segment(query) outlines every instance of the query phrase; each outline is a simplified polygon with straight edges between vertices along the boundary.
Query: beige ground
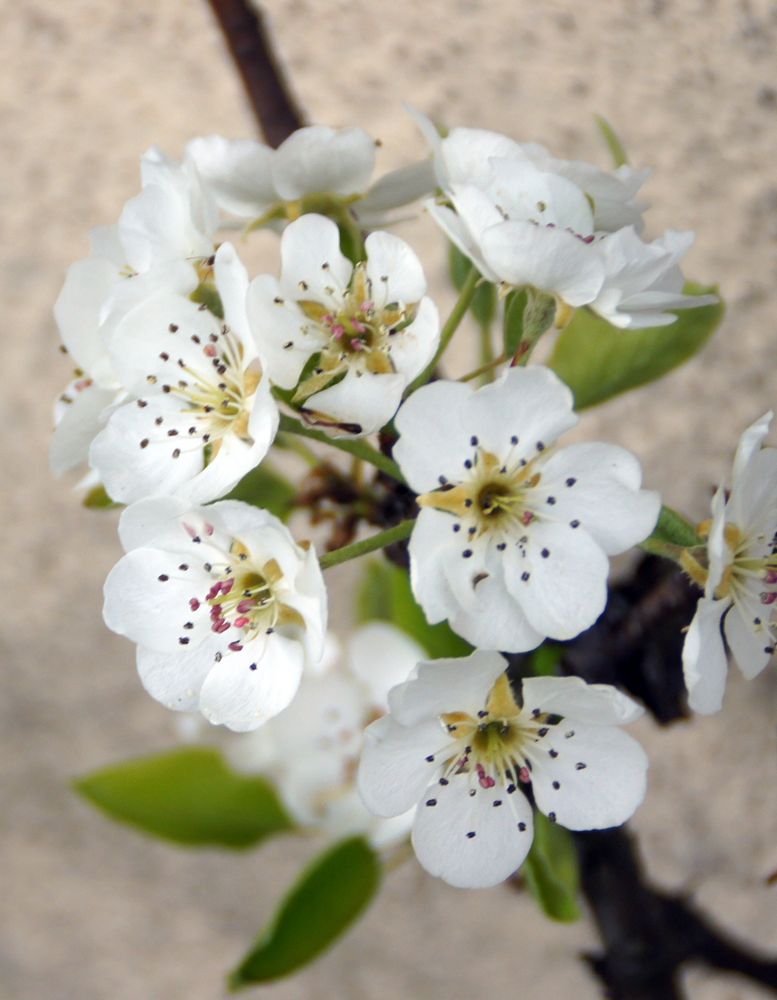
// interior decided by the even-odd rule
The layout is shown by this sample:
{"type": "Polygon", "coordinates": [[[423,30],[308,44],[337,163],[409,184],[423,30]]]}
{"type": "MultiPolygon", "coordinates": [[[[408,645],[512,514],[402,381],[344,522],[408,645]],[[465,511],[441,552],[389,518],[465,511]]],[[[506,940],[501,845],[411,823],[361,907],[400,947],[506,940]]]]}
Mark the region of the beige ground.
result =
{"type": "MultiPolygon", "coordinates": [[[[252,938],[307,849],[278,843],[246,858],[175,851],[112,825],[73,798],[67,780],[90,768],[169,744],[170,716],[144,694],[134,675],[131,648],[102,627],[99,612],[102,580],[118,554],[113,518],[80,510],[77,496],[51,482],[45,462],[51,400],[67,377],[49,312],[67,264],[86,251],[88,227],[115,219],[123,201],[136,191],[137,155],[153,142],[178,155],[186,138],[199,133],[247,134],[253,127],[204,2],[6,0],[2,12],[0,210],[3,232],[0,295],[4,311],[2,645],[3,878],[0,995],[6,1000],[208,1000],[222,996],[221,975],[252,938]]],[[[420,154],[421,145],[399,104],[404,99],[452,123],[480,124],[546,143],[562,155],[605,159],[590,124],[596,110],[618,125],[636,163],[654,165],[652,229],[694,227],[699,234],[688,271],[700,279],[719,279],[730,306],[725,329],[695,365],[590,417],[584,431],[626,443],[642,456],[648,481],[691,514],[703,517],[710,484],[725,471],[740,429],[775,402],[775,285],[777,281],[777,6],[769,0],[604,0],[591,5],[561,0],[426,1],[276,0],[271,6],[281,49],[312,119],[336,125],[359,124],[383,138],[386,167],[420,154]]],[[[777,888],[766,889],[763,878],[777,867],[774,723],[777,675],[774,669],[749,685],[734,680],[723,715],[660,733],[640,727],[654,760],[649,798],[636,820],[651,867],[664,884],[692,889],[731,929],[765,946],[777,942],[777,888]]],[[[588,926],[552,927],[523,899],[502,891],[458,894],[409,866],[390,880],[368,918],[345,943],[305,975],[266,991],[271,998],[448,998],[516,995],[517,991],[588,1000],[599,996],[576,955],[595,941],[588,926]]],[[[747,1000],[765,995],[741,983],[693,975],[689,995],[700,1000],[747,1000]]],[[[436,235],[416,226],[410,238],[435,252],[436,235]]]]}

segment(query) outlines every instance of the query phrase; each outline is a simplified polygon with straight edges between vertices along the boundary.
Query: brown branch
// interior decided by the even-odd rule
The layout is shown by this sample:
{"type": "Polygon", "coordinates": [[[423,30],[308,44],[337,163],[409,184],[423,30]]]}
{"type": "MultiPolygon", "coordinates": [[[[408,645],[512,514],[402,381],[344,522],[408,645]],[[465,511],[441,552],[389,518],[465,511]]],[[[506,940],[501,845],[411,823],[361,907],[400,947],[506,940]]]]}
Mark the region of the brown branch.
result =
{"type": "Polygon", "coordinates": [[[210,6],[219,24],[241,78],[255,117],[265,139],[269,145],[276,147],[289,135],[304,124],[304,117],[292,94],[273,50],[262,13],[247,0],[209,0],[210,6]]]}
{"type": "Polygon", "coordinates": [[[777,993],[777,958],[766,959],[752,953],[726,935],[682,897],[655,889],[645,879],[633,838],[624,828],[574,835],[580,859],[582,888],[594,916],[605,950],[600,954],[585,956],[612,1000],[679,1000],[683,996],[677,981],[680,970],[689,962],[744,976],[777,993]]]}

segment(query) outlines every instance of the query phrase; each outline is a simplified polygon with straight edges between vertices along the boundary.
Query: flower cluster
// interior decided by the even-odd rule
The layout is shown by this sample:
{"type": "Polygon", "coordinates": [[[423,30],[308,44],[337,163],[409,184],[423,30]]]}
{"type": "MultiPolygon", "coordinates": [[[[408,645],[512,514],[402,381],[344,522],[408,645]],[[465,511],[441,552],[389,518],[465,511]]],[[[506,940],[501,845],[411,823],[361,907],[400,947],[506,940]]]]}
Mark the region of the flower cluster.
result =
{"type": "Polygon", "coordinates": [[[376,143],[361,129],[302,128],[275,150],[251,140],[195,139],[179,164],[152,150],[142,158],[142,191],[127,203],[116,226],[94,231],[91,257],[72,265],[54,309],[62,340],[77,369],[56,407],[51,463],[57,474],[88,462],[88,482],[124,509],[118,529],[125,553],[105,582],[105,622],[135,643],[142,684],[160,703],[244,734],[226,745],[234,766],[270,775],[297,822],[335,832],[363,831],[380,847],[409,835],[424,868],[456,886],[492,886],[519,868],[531,848],[534,807],[569,830],[599,829],[627,821],[644,797],[647,761],[641,747],[617,727],[638,717],[640,707],[614,688],[569,677],[512,677],[502,654],[533,651],[547,640],[569,641],[594,624],[606,605],[609,560],[650,538],[705,588],[685,643],[684,664],[692,708],[719,709],[726,667],[722,633],[748,677],[762,669],[774,648],[773,606],[777,600],[777,449],[761,448],[770,417],[750,427],[739,445],[730,495],[719,490],[695,546],[660,539],[659,494],[643,488],[640,462],[621,446],[558,441],[577,424],[572,390],[547,366],[527,363],[538,338],[586,306],[623,338],[630,328],[672,324],[675,311],[710,304],[714,297],[685,294],[679,265],[693,234],[672,231],[645,243],[639,189],[648,174],[622,166],[611,173],[490,132],[457,127],[442,139],[428,120],[415,114],[432,156],[372,183],[376,143]],[[327,651],[327,597],[321,568],[409,539],[395,557],[408,559],[412,606],[398,625],[443,623],[475,649],[469,656],[427,658],[427,650],[389,624],[372,622],[353,633],[338,666],[327,651]],[[526,292],[527,324],[520,342],[457,382],[443,377],[438,365],[478,286],[490,285],[497,314],[506,295],[526,292]],[[474,265],[454,309],[442,327],[419,258],[403,238],[382,229],[393,211],[435,193],[425,210],[474,265]],[[344,512],[355,539],[322,556],[285,523],[292,505],[303,511],[311,494],[344,512]],[[279,232],[279,273],[249,276],[234,245],[217,238],[231,216],[279,232]],[[275,447],[316,466],[283,510],[275,505],[265,460],[275,447]],[[304,437],[351,455],[350,474],[310,449],[304,437]],[[360,522],[385,529],[356,539],[360,522]]]}

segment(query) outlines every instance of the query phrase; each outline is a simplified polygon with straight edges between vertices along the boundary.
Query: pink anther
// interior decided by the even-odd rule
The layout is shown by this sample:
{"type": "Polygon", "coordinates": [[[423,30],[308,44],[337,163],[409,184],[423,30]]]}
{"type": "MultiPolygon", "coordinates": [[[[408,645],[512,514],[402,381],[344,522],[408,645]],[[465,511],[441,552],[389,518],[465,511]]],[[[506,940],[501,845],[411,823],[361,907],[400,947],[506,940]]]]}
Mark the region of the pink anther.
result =
{"type": "Polygon", "coordinates": [[[524,766],[519,769],[518,774],[518,778],[521,783],[528,784],[531,782],[531,776],[528,768],[524,766]]]}
{"type": "Polygon", "coordinates": [[[203,349],[203,353],[208,357],[212,358],[217,356],[217,350],[216,346],[212,344],[207,344],[203,349]]]}
{"type": "Polygon", "coordinates": [[[228,644],[229,649],[234,652],[240,652],[243,648],[242,644],[236,640],[228,644]]]}
{"type": "Polygon", "coordinates": [[[777,599],[777,592],[762,592],[760,595],[760,600],[762,605],[770,605],[774,604],[777,599]]]}
{"type": "Polygon", "coordinates": [[[332,336],[336,339],[340,339],[345,333],[345,327],[341,324],[332,324],[331,330],[332,336]]]}
{"type": "Polygon", "coordinates": [[[212,536],[214,532],[214,526],[208,523],[204,523],[204,528],[205,532],[208,536],[212,536]]]}
{"type": "Polygon", "coordinates": [[[494,787],[495,783],[495,779],[492,777],[486,774],[485,770],[482,764],[478,764],[476,768],[479,783],[482,788],[486,789],[494,787]]]}
{"type": "Polygon", "coordinates": [[[252,599],[246,599],[240,601],[237,605],[236,609],[240,614],[244,614],[252,610],[256,602],[252,599]]]}
{"type": "Polygon", "coordinates": [[[234,626],[238,628],[242,628],[249,624],[251,618],[244,616],[240,616],[234,620],[234,626]]]}
{"type": "Polygon", "coordinates": [[[374,309],[375,305],[374,301],[368,300],[361,303],[360,310],[364,313],[369,313],[374,309]]]}
{"type": "Polygon", "coordinates": [[[771,569],[771,568],[767,570],[765,579],[767,584],[773,584],[777,583],[777,569],[771,569]]]}
{"type": "Polygon", "coordinates": [[[362,351],[365,349],[364,345],[361,341],[356,338],[350,339],[350,344],[351,348],[355,351],[362,351]]]}
{"type": "Polygon", "coordinates": [[[224,619],[220,619],[217,621],[215,621],[211,627],[213,631],[220,634],[224,632],[230,628],[229,622],[224,619]]]}
{"type": "Polygon", "coordinates": [[[197,598],[192,598],[189,602],[189,606],[192,611],[197,611],[200,606],[200,602],[197,598]]]}
{"type": "Polygon", "coordinates": [[[526,510],[521,515],[520,519],[522,524],[526,526],[530,524],[533,520],[534,516],[533,512],[526,510]]]}

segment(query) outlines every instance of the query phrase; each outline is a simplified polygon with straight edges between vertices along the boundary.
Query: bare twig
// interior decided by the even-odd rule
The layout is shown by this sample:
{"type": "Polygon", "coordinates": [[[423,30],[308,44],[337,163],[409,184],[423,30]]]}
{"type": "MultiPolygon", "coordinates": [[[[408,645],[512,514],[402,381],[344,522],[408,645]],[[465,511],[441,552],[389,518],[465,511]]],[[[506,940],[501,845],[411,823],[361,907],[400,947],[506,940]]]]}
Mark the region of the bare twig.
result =
{"type": "Polygon", "coordinates": [[[575,838],[581,864],[582,887],[598,927],[605,951],[600,954],[586,956],[592,968],[605,987],[606,996],[614,1000],[679,1000],[682,996],[677,980],[679,971],[689,962],[728,972],[737,973],[777,992],[777,958],[768,959],[755,955],[731,939],[682,897],[655,889],[646,882],[633,837],[624,827],[605,831],[577,834],[575,838]]]}
{"type": "Polygon", "coordinates": [[[291,93],[273,50],[261,11],[246,0],[209,0],[210,6],[226,39],[230,53],[238,70],[259,127],[269,145],[277,146],[290,134],[304,124],[304,117],[291,93]]]}

